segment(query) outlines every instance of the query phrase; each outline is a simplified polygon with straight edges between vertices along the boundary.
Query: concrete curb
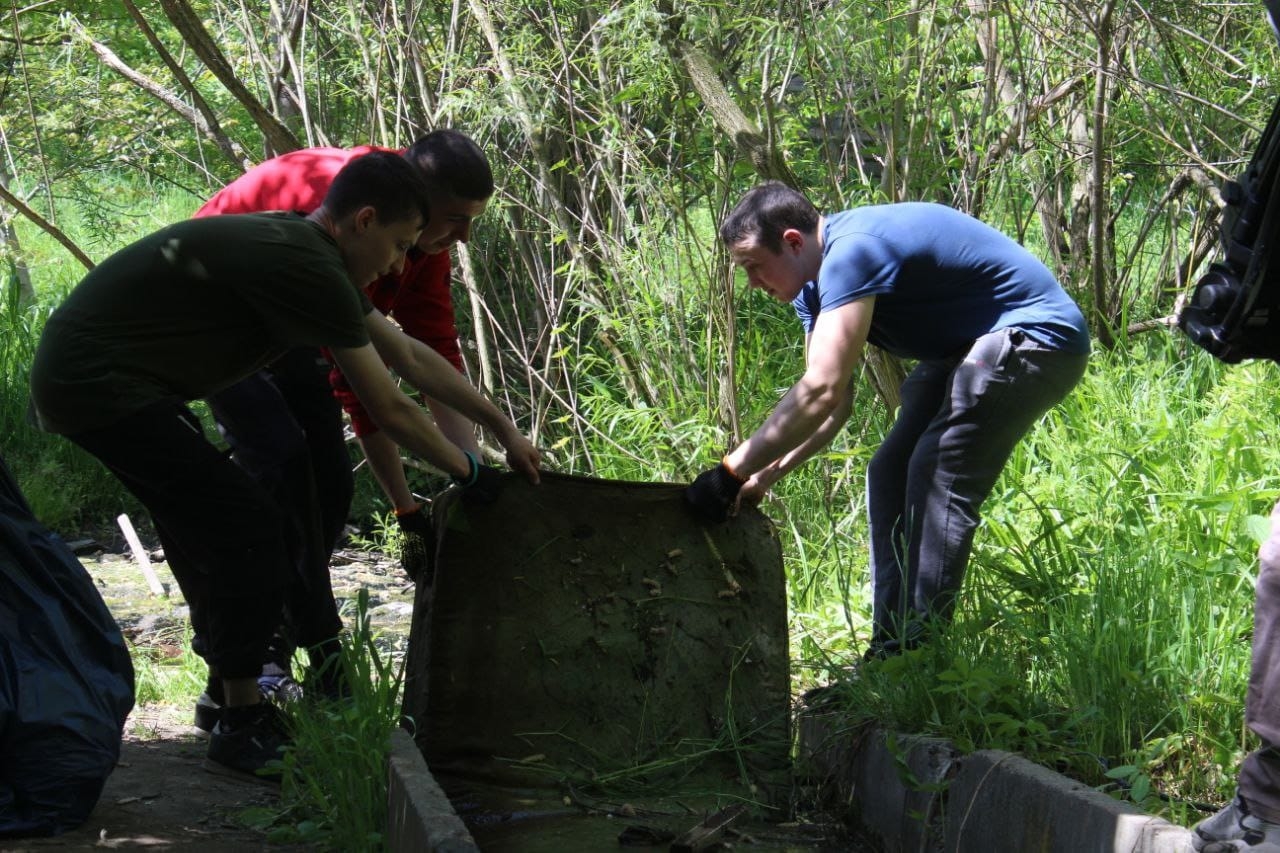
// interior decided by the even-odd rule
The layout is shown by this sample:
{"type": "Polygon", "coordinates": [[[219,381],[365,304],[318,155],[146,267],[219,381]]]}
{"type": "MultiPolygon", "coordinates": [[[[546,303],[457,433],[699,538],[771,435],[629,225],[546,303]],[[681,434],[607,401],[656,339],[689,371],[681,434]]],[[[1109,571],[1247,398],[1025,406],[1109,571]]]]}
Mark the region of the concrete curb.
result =
{"type": "MultiPolygon", "coordinates": [[[[887,853],[934,851],[963,853],[1192,853],[1190,830],[1172,824],[1011,753],[987,749],[965,755],[946,740],[904,735],[873,728],[842,730],[837,715],[805,713],[799,717],[800,771],[821,784],[857,824],[879,839],[887,853]]],[[[387,847],[391,853],[480,853],[477,845],[434,778],[412,737],[399,728],[390,735],[387,847]]]]}
{"type": "Polygon", "coordinates": [[[479,848],[432,775],[420,751],[410,735],[402,729],[396,727],[391,734],[388,765],[389,783],[388,790],[387,849],[393,853],[478,853],[479,848]]]}
{"type": "Polygon", "coordinates": [[[858,824],[880,839],[887,851],[946,851],[950,853],[1119,853],[1191,853],[1191,832],[1010,753],[986,750],[965,755],[945,740],[897,735],[878,729],[842,731],[834,714],[804,714],[799,718],[801,769],[828,786],[858,824]]]}

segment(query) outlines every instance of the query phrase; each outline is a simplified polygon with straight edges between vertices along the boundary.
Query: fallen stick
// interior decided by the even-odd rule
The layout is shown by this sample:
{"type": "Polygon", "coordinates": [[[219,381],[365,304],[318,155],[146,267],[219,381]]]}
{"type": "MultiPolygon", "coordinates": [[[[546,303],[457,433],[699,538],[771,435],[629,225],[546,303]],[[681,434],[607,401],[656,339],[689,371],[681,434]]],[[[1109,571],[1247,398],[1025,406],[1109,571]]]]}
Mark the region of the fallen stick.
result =
{"type": "Polygon", "coordinates": [[[116,520],[122,530],[136,561],[141,568],[153,595],[167,597],[167,592],[156,574],[135,530],[126,514],[122,513],[116,520]]]}
{"type": "Polygon", "coordinates": [[[725,829],[748,811],[744,804],[734,804],[708,817],[699,824],[686,832],[671,844],[670,853],[696,853],[717,844],[725,829]]]}

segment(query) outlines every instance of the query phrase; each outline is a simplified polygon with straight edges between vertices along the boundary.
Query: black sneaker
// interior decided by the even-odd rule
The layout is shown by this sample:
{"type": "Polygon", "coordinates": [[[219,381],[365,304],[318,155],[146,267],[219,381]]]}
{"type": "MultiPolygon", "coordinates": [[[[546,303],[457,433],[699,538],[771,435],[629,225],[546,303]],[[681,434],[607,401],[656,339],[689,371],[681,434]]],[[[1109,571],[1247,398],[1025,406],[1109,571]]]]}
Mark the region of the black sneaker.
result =
{"type": "Polygon", "coordinates": [[[203,692],[197,699],[195,704],[193,724],[194,732],[197,736],[208,739],[221,716],[221,705],[210,697],[209,692],[203,692]]]}
{"type": "Polygon", "coordinates": [[[244,711],[233,709],[229,715],[224,708],[223,717],[212,730],[204,768],[213,773],[272,785],[279,784],[279,768],[274,764],[283,757],[283,749],[291,742],[283,716],[273,703],[263,701],[244,711]],[[244,718],[233,724],[228,723],[227,717],[234,716],[244,718]]]}
{"type": "MultiPolygon", "coordinates": [[[[262,673],[257,679],[260,694],[263,699],[281,705],[300,700],[303,695],[303,686],[275,664],[269,663],[264,665],[262,673]]],[[[194,709],[193,722],[194,735],[207,739],[220,719],[222,706],[206,690],[197,698],[194,709]]]]}

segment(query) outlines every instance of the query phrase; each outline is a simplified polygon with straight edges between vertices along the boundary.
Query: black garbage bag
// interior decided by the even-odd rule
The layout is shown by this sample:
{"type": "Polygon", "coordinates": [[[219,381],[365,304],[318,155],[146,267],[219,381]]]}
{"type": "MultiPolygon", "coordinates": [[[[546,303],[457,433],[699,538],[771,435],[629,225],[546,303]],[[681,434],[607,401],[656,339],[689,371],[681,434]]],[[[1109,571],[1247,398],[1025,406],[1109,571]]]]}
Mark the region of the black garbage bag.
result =
{"type": "Polygon", "coordinates": [[[64,542],[43,527],[34,517],[4,460],[0,457],[0,837],[56,835],[82,825],[98,801],[105,782],[118,761],[124,722],[134,703],[134,672],[124,639],[88,574],[64,542]]]}

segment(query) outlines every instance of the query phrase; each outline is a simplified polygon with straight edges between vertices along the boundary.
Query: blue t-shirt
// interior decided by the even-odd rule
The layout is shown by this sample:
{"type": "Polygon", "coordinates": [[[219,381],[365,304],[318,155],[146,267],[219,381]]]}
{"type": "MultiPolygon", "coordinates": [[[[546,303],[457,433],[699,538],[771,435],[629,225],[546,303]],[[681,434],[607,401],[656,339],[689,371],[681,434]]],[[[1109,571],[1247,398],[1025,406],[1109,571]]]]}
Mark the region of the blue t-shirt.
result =
{"type": "Polygon", "coordinates": [[[824,217],[823,258],[817,281],[806,284],[792,304],[809,334],[819,313],[868,296],[876,296],[868,341],[897,356],[919,359],[943,358],[960,354],[979,336],[1005,328],[1017,328],[1048,348],[1084,355],[1090,351],[1089,333],[1081,311],[1044,264],[1010,237],[970,216],[940,204],[913,202],[856,208],[824,217]]]}

